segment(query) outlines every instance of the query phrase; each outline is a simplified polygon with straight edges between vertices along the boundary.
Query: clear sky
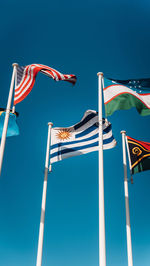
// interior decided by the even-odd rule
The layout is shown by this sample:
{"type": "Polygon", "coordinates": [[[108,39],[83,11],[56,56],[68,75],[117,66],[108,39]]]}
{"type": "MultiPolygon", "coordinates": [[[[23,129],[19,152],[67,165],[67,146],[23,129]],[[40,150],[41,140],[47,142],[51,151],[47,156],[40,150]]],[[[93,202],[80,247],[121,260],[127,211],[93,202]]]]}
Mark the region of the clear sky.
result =
{"type": "MultiPolygon", "coordinates": [[[[7,139],[0,185],[0,266],[31,266],[36,264],[37,249],[40,217],[47,135],[47,123],[51,121],[56,126],[70,126],[80,121],[85,111],[89,109],[98,110],[98,89],[97,72],[101,71],[108,77],[122,79],[150,77],[150,15],[150,5],[148,1],[111,0],[75,1],[28,1],[8,0],[0,3],[0,26],[1,46],[0,53],[1,57],[0,72],[0,107],[6,107],[7,100],[12,72],[12,63],[16,62],[22,65],[37,63],[48,65],[65,74],[76,74],[78,79],[74,87],[66,82],[56,82],[41,74],[38,75],[32,91],[25,100],[17,105],[16,109],[19,113],[18,123],[21,135],[7,139]]],[[[43,266],[98,266],[98,153],[94,152],[89,154],[72,158],[53,164],[53,168],[48,180],[48,184],[43,253],[43,266]]],[[[108,119],[112,123],[113,133],[118,143],[115,149],[104,151],[105,212],[106,224],[106,244],[107,266],[127,266],[125,207],[122,156],[121,130],[126,130],[128,135],[139,140],[150,142],[150,116],[142,117],[133,109],[128,111],[117,111],[108,119]]],[[[129,184],[129,192],[133,256],[134,266],[150,266],[150,214],[149,210],[150,198],[150,171],[134,175],[134,185],[129,184]]]]}

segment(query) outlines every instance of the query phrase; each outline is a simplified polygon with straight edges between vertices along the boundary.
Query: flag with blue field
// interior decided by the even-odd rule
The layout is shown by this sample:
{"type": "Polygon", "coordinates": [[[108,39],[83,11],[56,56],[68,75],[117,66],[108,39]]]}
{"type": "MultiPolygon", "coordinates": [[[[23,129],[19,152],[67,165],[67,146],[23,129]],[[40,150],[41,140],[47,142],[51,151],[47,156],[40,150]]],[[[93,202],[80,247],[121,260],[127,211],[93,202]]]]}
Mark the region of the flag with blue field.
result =
{"type": "MultiPolygon", "coordinates": [[[[84,154],[98,150],[99,127],[98,118],[98,113],[95,111],[91,110],[87,110],[84,115],[81,121],[78,123],[70,127],[64,128],[58,127],[60,128],[52,128],[51,132],[51,136],[50,159],[50,163],[53,163],[61,160],[67,158],[75,156],[84,154]]],[[[116,146],[116,141],[113,136],[112,133],[111,123],[108,122],[107,119],[103,119],[103,149],[110,149],[116,146]]]]}
{"type": "MultiPolygon", "coordinates": [[[[8,125],[7,133],[7,137],[14,136],[20,135],[19,134],[19,130],[16,120],[17,115],[18,117],[18,113],[16,112],[14,113],[10,112],[9,120],[8,125]]],[[[1,108],[0,109],[0,138],[2,137],[3,127],[4,126],[5,114],[6,114],[5,109],[1,108]]]]}

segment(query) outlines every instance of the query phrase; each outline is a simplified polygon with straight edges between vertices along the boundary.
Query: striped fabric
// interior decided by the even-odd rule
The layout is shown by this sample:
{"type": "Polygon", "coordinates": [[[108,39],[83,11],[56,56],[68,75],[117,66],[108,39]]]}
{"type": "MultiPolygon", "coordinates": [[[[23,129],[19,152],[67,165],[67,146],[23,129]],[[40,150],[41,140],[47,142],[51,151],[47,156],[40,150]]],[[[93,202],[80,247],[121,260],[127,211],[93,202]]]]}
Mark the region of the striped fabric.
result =
{"type": "Polygon", "coordinates": [[[116,110],[126,110],[131,108],[134,107],[136,108],[140,115],[144,116],[146,115],[150,115],[150,93],[141,93],[144,89],[136,85],[135,87],[131,86],[125,86],[121,84],[118,84],[113,81],[107,80],[109,79],[104,79],[104,82],[105,86],[103,90],[104,94],[104,102],[105,106],[106,116],[112,115],[116,110]]]}
{"type": "Polygon", "coordinates": [[[14,101],[14,105],[15,105],[20,102],[29,94],[32,89],[34,85],[36,76],[39,71],[48,76],[56,81],[62,80],[67,81],[73,84],[77,83],[76,82],[76,76],[74,75],[62,74],[56,70],[50,67],[44,65],[38,64],[33,64],[23,67],[18,66],[17,71],[17,85],[15,89],[14,101]]]}
{"type": "MultiPolygon", "coordinates": [[[[87,153],[98,150],[98,139],[99,135],[98,132],[99,128],[98,123],[98,114],[97,112],[92,110],[87,110],[89,111],[86,111],[81,121],[73,126],[66,128],[52,128],[51,132],[51,136],[50,159],[50,163],[53,163],[69,157],[71,157],[87,153]]],[[[112,133],[111,124],[105,119],[103,119],[103,149],[108,149],[112,148],[116,145],[116,141],[113,136],[112,133]]]]}

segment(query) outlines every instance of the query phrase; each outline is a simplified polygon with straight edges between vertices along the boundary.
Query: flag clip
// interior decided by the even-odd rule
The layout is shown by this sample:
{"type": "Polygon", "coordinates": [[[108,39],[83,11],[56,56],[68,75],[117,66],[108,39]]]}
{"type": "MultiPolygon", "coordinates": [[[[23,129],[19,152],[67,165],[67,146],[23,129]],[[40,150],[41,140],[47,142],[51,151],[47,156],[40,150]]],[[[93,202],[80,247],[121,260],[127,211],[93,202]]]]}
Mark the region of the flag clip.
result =
{"type": "Polygon", "coordinates": [[[49,172],[52,172],[52,165],[50,163],[49,168],[49,172]]]}
{"type": "Polygon", "coordinates": [[[131,181],[130,179],[132,185],[134,183],[133,180],[133,176],[131,176],[131,181]]]}

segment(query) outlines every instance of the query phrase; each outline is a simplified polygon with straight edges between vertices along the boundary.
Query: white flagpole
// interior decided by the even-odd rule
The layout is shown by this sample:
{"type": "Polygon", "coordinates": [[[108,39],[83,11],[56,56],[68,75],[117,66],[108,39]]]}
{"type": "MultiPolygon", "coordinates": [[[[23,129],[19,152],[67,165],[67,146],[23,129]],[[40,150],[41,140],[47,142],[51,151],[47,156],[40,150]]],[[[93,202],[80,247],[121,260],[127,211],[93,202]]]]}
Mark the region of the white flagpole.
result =
{"type": "MultiPolygon", "coordinates": [[[[16,70],[15,81],[15,89],[17,86],[17,72],[16,70]]],[[[15,106],[13,105],[12,109],[12,113],[15,113],[15,106]]]]}
{"type": "Polygon", "coordinates": [[[44,229],[45,215],[46,201],[47,187],[48,173],[49,157],[50,151],[50,147],[51,129],[53,124],[50,121],[48,124],[48,129],[47,146],[46,154],[45,167],[44,179],[43,188],[42,204],[41,211],[41,215],[40,224],[39,235],[38,246],[37,259],[36,266],[41,266],[42,264],[42,259],[43,245],[44,229]]]}
{"type": "Polygon", "coordinates": [[[8,124],[10,112],[12,99],[13,93],[14,83],[17,70],[18,63],[17,65],[17,63],[13,63],[15,64],[12,64],[13,68],[13,70],[11,82],[9,94],[7,104],[5,117],[3,129],[1,141],[0,150],[0,176],[1,174],[2,167],[4,152],[6,139],[8,124]]]}
{"type": "Polygon", "coordinates": [[[126,227],[127,241],[127,245],[128,261],[128,266],[133,266],[132,250],[131,233],[130,219],[129,206],[129,201],[128,188],[127,171],[127,167],[126,152],[125,145],[126,131],[121,131],[122,137],[123,156],[123,160],[124,174],[124,183],[125,199],[126,216],[126,227]]]}
{"type": "Polygon", "coordinates": [[[98,107],[99,111],[99,266],[106,266],[106,256],[105,237],[105,218],[104,199],[104,185],[103,166],[103,130],[102,111],[102,85],[103,73],[99,72],[98,74],[97,72],[98,78],[98,85],[99,91],[98,89],[99,109],[98,107]]]}

